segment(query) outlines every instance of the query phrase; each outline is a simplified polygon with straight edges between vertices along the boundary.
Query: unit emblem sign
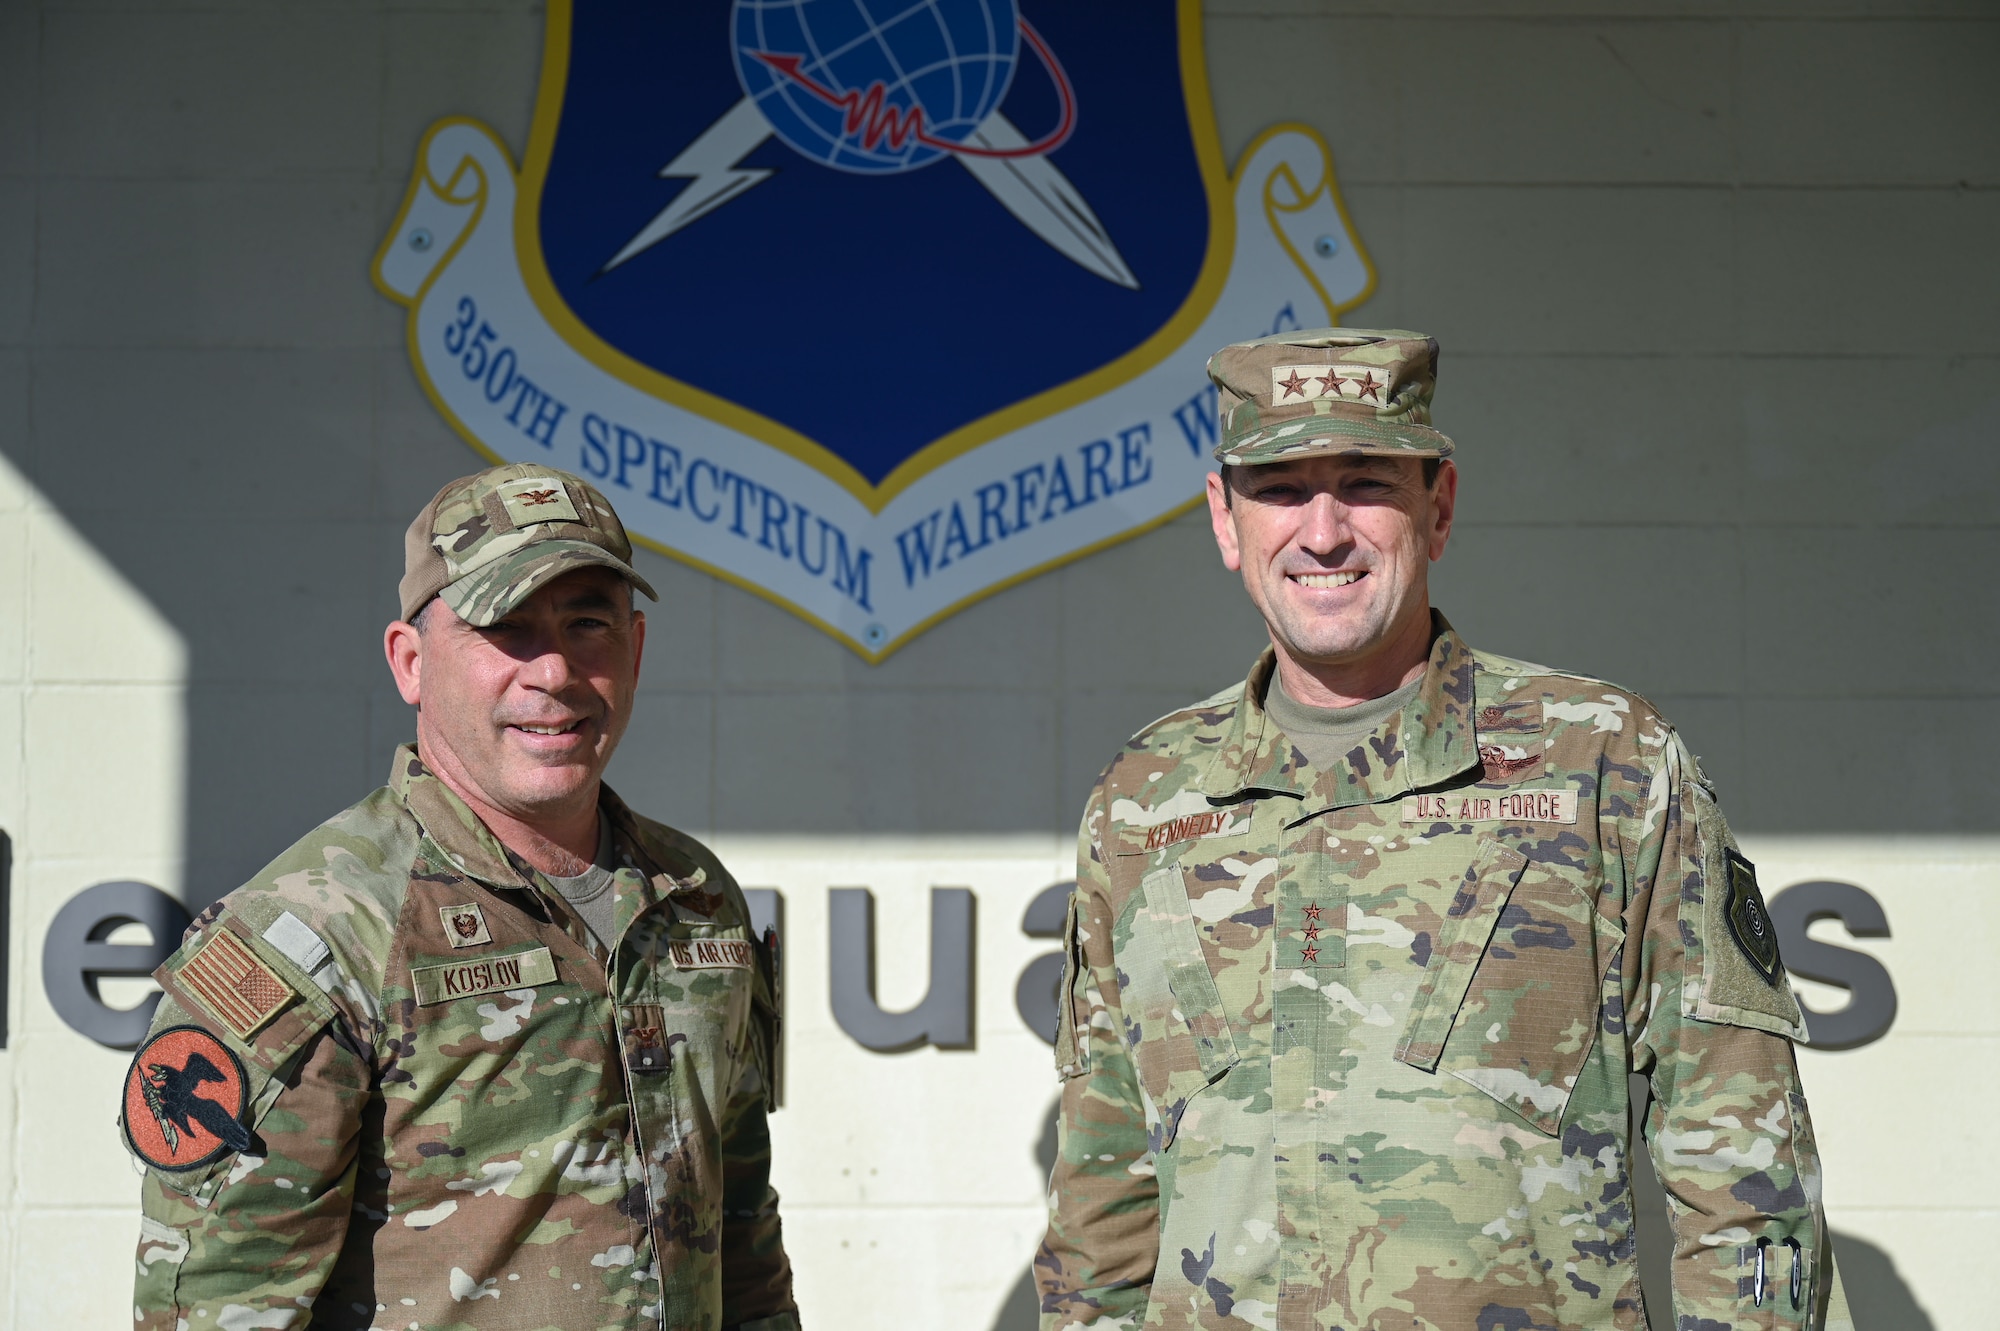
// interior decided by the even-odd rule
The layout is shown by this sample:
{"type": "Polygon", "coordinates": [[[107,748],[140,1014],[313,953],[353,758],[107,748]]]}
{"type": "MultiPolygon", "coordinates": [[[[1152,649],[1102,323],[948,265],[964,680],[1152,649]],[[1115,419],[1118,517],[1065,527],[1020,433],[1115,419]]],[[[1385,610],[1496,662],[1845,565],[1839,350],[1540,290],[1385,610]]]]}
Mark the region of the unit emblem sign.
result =
{"type": "Polygon", "coordinates": [[[1119,6],[1007,0],[748,0],[648,6],[550,0],[540,95],[521,171],[486,126],[451,118],[427,133],[404,205],[374,264],[377,285],[408,308],[408,347],[419,378],[442,414],[489,459],[549,462],[594,479],[640,541],[773,599],[875,660],[978,597],[1163,522],[1197,498],[1218,428],[1204,357],[1227,341],[1335,320],[1369,293],[1374,274],[1340,204],[1328,147],[1311,129],[1276,126],[1225,169],[1207,91],[1198,0],[1138,0],[1119,6]]]}

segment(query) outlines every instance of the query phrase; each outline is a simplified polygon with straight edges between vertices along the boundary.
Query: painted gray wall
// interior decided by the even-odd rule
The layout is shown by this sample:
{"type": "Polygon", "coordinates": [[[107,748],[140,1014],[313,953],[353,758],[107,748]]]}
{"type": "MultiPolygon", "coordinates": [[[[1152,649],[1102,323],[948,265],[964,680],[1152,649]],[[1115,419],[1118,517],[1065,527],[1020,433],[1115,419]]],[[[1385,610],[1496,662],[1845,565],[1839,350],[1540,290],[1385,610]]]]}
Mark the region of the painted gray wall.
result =
{"type": "MultiPolygon", "coordinates": [[[[2000,9],[1981,3],[1404,3],[1214,0],[1206,26],[1222,139],[1231,155],[1270,122],[1305,120],[1333,143],[1348,205],[1382,279],[1351,322],[1425,329],[1443,340],[1439,421],[1462,442],[1462,523],[1437,577],[1439,602],[1475,644],[1610,677],[1654,696],[1709,761],[1738,825],[1758,831],[1991,831],[2000,794],[1991,567],[2000,551],[2000,249],[2000,9]]],[[[406,520],[437,485],[479,463],[419,394],[403,350],[402,311],[370,288],[366,267],[403,193],[420,133],[438,116],[471,114],[524,143],[539,59],[540,14],[519,4],[8,4],[0,8],[0,445],[189,640],[190,896],[223,892],[308,825],[377,782],[409,722],[379,660],[406,520]]],[[[1197,515],[974,606],[875,668],[779,609],[664,559],[642,556],[667,602],[654,612],[645,701],[615,775],[634,802],[695,830],[1008,830],[1069,825],[1099,765],[1136,725],[1241,675],[1260,636],[1197,515]]]]}

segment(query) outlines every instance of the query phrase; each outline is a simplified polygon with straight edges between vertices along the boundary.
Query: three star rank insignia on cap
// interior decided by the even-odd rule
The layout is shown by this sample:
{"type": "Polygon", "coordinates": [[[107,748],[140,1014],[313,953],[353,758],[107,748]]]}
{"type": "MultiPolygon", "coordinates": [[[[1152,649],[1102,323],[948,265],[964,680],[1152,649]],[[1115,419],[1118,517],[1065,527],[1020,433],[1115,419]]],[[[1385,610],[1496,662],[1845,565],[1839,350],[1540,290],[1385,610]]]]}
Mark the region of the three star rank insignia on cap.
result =
{"type": "Polygon", "coordinates": [[[248,1102],[248,1080],[242,1061],[212,1033],[194,1025],[172,1026],[153,1035],[140,1047],[129,1069],[124,1088],[122,1122],[127,1143],[134,1154],[152,1168],[178,1172],[198,1168],[231,1153],[250,1150],[253,1140],[241,1121],[248,1102]]]}
{"type": "Polygon", "coordinates": [[[1271,404],[1275,406],[1331,399],[1382,405],[1386,400],[1390,382],[1388,374],[1378,367],[1343,365],[1280,365],[1271,370],[1271,404]]]}

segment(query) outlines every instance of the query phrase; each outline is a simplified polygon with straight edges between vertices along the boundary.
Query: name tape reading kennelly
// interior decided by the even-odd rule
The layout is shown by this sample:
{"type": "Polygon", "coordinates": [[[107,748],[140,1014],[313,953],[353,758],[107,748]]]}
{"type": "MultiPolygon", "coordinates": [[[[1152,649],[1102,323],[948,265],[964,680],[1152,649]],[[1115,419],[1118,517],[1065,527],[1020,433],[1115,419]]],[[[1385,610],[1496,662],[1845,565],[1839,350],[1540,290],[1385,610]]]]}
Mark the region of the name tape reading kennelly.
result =
{"type": "Polygon", "coordinates": [[[1533,822],[1574,824],[1577,816],[1577,796],[1574,790],[1522,790],[1502,793],[1476,792],[1458,792],[1409,796],[1402,801],[1401,821],[1405,823],[1460,822],[1533,822]]]}
{"type": "Polygon", "coordinates": [[[1239,805],[1231,808],[1192,814],[1170,819],[1147,830],[1144,846],[1150,851],[1184,841],[1234,835],[1247,829],[1250,819],[1249,805],[1239,805]]]}
{"type": "Polygon", "coordinates": [[[556,982],[557,974],[550,948],[541,948],[477,960],[411,968],[412,987],[419,1005],[430,1005],[485,993],[535,987],[556,982]]]}
{"type": "Polygon", "coordinates": [[[669,955],[674,967],[681,969],[716,968],[748,969],[753,965],[754,953],[752,944],[744,940],[722,939],[676,939],[669,942],[669,955]]]}

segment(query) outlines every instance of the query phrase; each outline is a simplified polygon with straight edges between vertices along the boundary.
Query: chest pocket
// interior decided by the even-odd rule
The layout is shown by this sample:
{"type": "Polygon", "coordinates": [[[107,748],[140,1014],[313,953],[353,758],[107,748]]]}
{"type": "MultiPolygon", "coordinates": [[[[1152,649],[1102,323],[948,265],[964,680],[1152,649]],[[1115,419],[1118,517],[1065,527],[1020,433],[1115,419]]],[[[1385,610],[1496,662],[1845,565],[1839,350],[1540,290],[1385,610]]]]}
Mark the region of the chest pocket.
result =
{"type": "Polygon", "coordinates": [[[1203,951],[1181,868],[1167,865],[1145,875],[1130,931],[1118,959],[1126,1018],[1138,1025],[1139,1037],[1134,1053],[1154,1151],[1165,1150],[1171,1143],[1188,1102],[1240,1061],[1223,1002],[1203,951]]]}
{"type": "Polygon", "coordinates": [[[1529,861],[1519,850],[1491,841],[1467,872],[1449,908],[1395,1057],[1406,1064],[1430,1072],[1445,1071],[1482,1090],[1538,1131],[1555,1135],[1600,1023],[1604,980],[1625,939],[1620,925],[1599,915],[1590,896],[1558,870],[1529,861]]]}
{"type": "Polygon", "coordinates": [[[628,931],[623,946],[646,960],[622,976],[619,1005],[620,1037],[629,1071],[648,1080],[666,1072],[684,1094],[718,1117],[753,1059],[762,1052],[751,1036],[749,1019],[761,957],[746,923],[677,920],[663,917],[639,921],[628,931]]]}

